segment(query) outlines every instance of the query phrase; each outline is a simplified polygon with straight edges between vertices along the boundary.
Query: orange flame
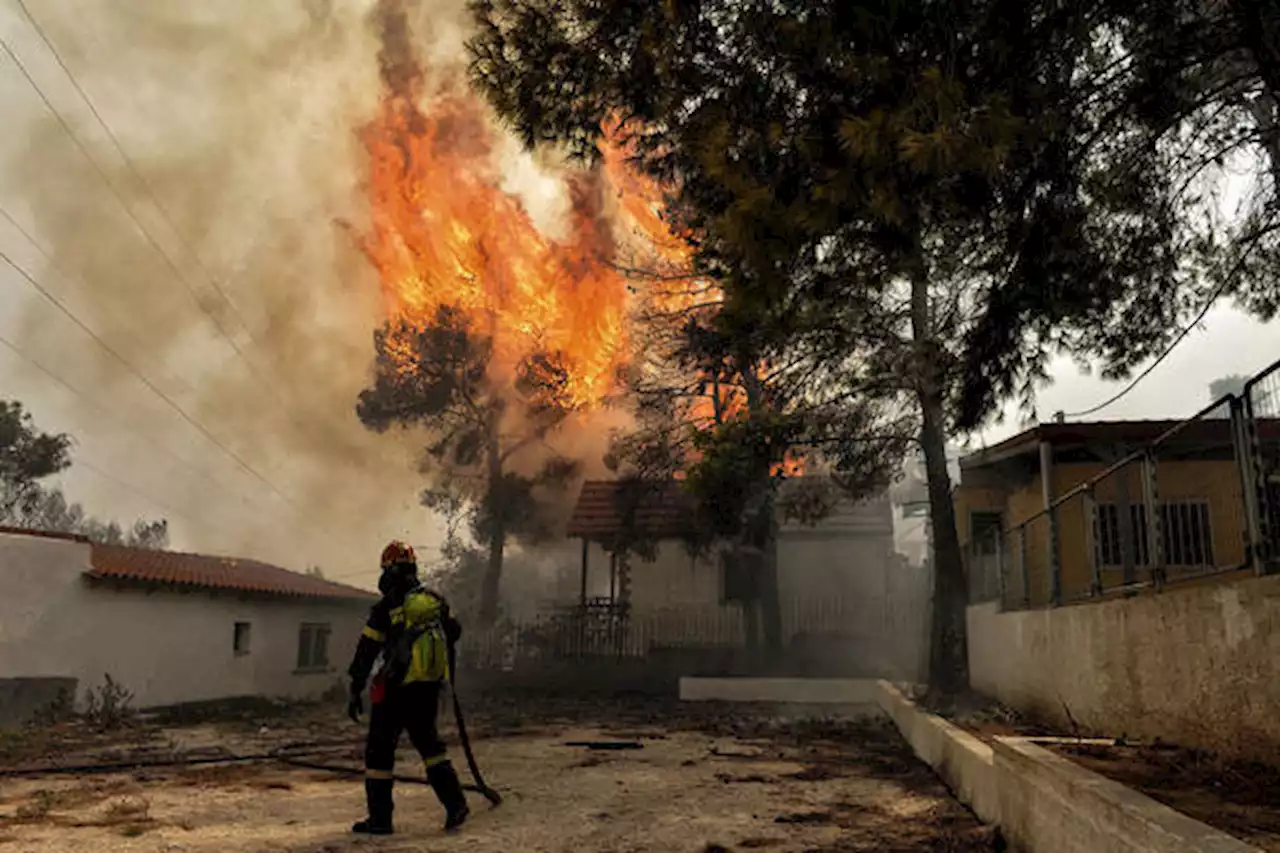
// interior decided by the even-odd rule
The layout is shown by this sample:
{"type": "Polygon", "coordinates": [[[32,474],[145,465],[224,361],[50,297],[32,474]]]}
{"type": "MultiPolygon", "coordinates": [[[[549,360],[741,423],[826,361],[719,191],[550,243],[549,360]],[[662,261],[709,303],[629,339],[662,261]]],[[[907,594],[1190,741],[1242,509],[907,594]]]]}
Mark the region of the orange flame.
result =
{"type": "Polygon", "coordinates": [[[494,337],[494,373],[509,376],[523,358],[536,352],[560,353],[568,374],[568,396],[576,405],[591,408],[610,392],[619,366],[626,360],[627,279],[613,264],[615,249],[611,223],[604,215],[605,185],[601,173],[577,172],[564,176],[571,204],[568,239],[557,241],[540,232],[518,197],[504,191],[492,155],[496,140],[484,107],[473,95],[449,94],[435,98],[422,110],[407,97],[388,95],[376,119],[363,130],[363,141],[372,161],[368,190],[372,211],[372,230],[360,240],[362,248],[380,274],[389,317],[417,325],[430,319],[441,305],[457,305],[467,312],[478,330],[494,337]]]}
{"type": "MultiPolygon", "coordinates": [[[[628,358],[629,276],[618,266],[620,243],[644,253],[655,275],[642,282],[646,296],[668,311],[718,301],[722,294],[711,282],[687,277],[694,252],[665,222],[661,187],[628,167],[629,150],[606,130],[600,170],[563,173],[570,202],[568,237],[558,241],[540,231],[518,197],[503,190],[494,155],[498,140],[485,105],[471,93],[452,91],[425,100],[420,93],[421,78],[407,73],[391,80],[376,117],[363,128],[361,138],[371,160],[367,191],[371,209],[371,228],[360,237],[360,246],[378,272],[389,319],[420,325],[432,319],[441,306],[458,306],[466,312],[479,332],[493,336],[493,376],[510,378],[522,359],[539,352],[560,354],[568,377],[567,397],[574,406],[592,409],[613,391],[618,369],[628,358]]],[[[731,414],[746,405],[740,388],[722,387],[722,411],[731,414]]],[[[691,417],[710,420],[714,407],[710,397],[697,401],[691,417]]],[[[803,460],[789,458],[783,467],[802,471],[803,460]]]]}

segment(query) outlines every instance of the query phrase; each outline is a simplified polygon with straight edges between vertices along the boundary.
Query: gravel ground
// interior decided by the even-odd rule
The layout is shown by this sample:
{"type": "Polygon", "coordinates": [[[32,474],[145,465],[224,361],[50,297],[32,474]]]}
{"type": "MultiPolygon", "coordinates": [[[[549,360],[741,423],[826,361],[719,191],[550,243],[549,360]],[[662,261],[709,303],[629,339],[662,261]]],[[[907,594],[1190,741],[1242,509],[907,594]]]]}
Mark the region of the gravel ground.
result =
{"type": "MultiPolygon", "coordinates": [[[[890,727],[878,724],[778,720],[729,709],[618,701],[608,703],[538,702],[526,698],[487,702],[474,724],[476,757],[487,778],[506,798],[497,809],[473,794],[473,818],[460,833],[446,837],[440,830],[442,811],[428,788],[407,783],[397,786],[396,837],[358,840],[349,834],[349,824],[364,813],[359,779],[266,764],[137,770],[128,774],[0,779],[0,852],[60,853],[69,850],[320,853],[347,851],[692,851],[860,851],[864,853],[995,850],[997,840],[954,800],[890,727]],[[565,745],[566,741],[630,738],[644,747],[625,751],[597,751],[565,745]]],[[[131,749],[206,750],[215,745],[237,752],[308,738],[346,739],[360,734],[328,709],[322,714],[206,721],[130,733],[131,749]]],[[[358,747],[331,748],[324,761],[358,767],[358,747]]],[[[402,751],[397,772],[421,777],[421,766],[411,752],[402,751]]],[[[81,758],[66,750],[55,758],[67,763],[81,758]]],[[[454,748],[455,760],[465,777],[465,762],[454,748]]],[[[103,756],[102,743],[94,741],[94,756],[103,756]]]]}

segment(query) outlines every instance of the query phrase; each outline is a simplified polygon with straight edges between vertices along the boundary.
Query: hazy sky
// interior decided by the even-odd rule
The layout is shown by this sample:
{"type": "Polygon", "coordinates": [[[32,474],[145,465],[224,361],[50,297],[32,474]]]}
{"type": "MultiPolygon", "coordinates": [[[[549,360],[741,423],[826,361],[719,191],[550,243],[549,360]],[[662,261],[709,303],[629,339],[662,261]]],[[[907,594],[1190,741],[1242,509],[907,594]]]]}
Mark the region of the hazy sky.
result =
{"type": "MultiPolygon", "coordinates": [[[[376,282],[335,219],[361,220],[360,153],[352,131],[377,103],[375,46],[359,22],[365,4],[354,0],[234,0],[207,7],[153,0],[120,6],[53,0],[28,4],[128,157],[127,161],[14,2],[1,0],[0,35],[57,113],[53,113],[7,51],[0,49],[0,250],[47,291],[48,296],[0,258],[0,396],[23,400],[44,429],[70,432],[76,440],[74,469],[63,478],[68,494],[96,514],[130,523],[137,515],[169,517],[175,547],[259,557],[300,569],[317,562],[332,576],[370,583],[377,547],[392,535],[432,548],[440,529],[417,505],[412,441],[367,435],[354,420],[353,401],[367,374],[372,330],[380,317],[376,282]]],[[[1280,325],[1265,327],[1223,306],[1141,385],[1099,418],[1162,418],[1189,415],[1208,402],[1208,383],[1225,374],[1254,372],[1280,357],[1280,325]]],[[[1117,389],[1060,362],[1039,398],[1040,417],[1092,407],[1117,389]]],[[[438,51],[456,50],[457,32],[436,38],[438,51]]],[[[983,434],[991,442],[1018,429],[1013,422],[983,434]]],[[[511,182],[536,186],[532,172],[511,182]]]]}

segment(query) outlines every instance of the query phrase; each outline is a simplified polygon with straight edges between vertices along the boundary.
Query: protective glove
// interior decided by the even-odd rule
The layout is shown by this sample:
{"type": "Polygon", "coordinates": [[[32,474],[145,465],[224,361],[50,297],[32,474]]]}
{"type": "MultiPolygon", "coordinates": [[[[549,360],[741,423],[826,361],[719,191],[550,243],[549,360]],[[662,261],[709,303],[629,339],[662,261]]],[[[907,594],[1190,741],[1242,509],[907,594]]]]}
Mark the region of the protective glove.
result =
{"type": "Polygon", "coordinates": [[[354,723],[360,723],[363,710],[363,701],[360,693],[353,691],[350,697],[347,708],[347,715],[354,723]]]}

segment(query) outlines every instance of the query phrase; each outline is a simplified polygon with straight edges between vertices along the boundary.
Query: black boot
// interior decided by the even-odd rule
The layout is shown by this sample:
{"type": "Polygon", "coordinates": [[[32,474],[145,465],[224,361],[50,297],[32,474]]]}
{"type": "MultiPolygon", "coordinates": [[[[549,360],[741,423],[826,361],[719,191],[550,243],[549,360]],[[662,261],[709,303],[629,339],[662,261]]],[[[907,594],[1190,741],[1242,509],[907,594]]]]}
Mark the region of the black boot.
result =
{"type": "Polygon", "coordinates": [[[449,832],[461,826],[469,815],[469,808],[457,774],[451,763],[447,761],[427,767],[427,777],[441,804],[445,807],[447,814],[444,829],[449,832]]]}
{"type": "Polygon", "coordinates": [[[392,791],[394,783],[392,779],[374,779],[366,778],[365,785],[368,813],[368,818],[353,825],[352,831],[356,833],[375,835],[389,835],[393,833],[392,815],[393,807],[392,791]]]}

